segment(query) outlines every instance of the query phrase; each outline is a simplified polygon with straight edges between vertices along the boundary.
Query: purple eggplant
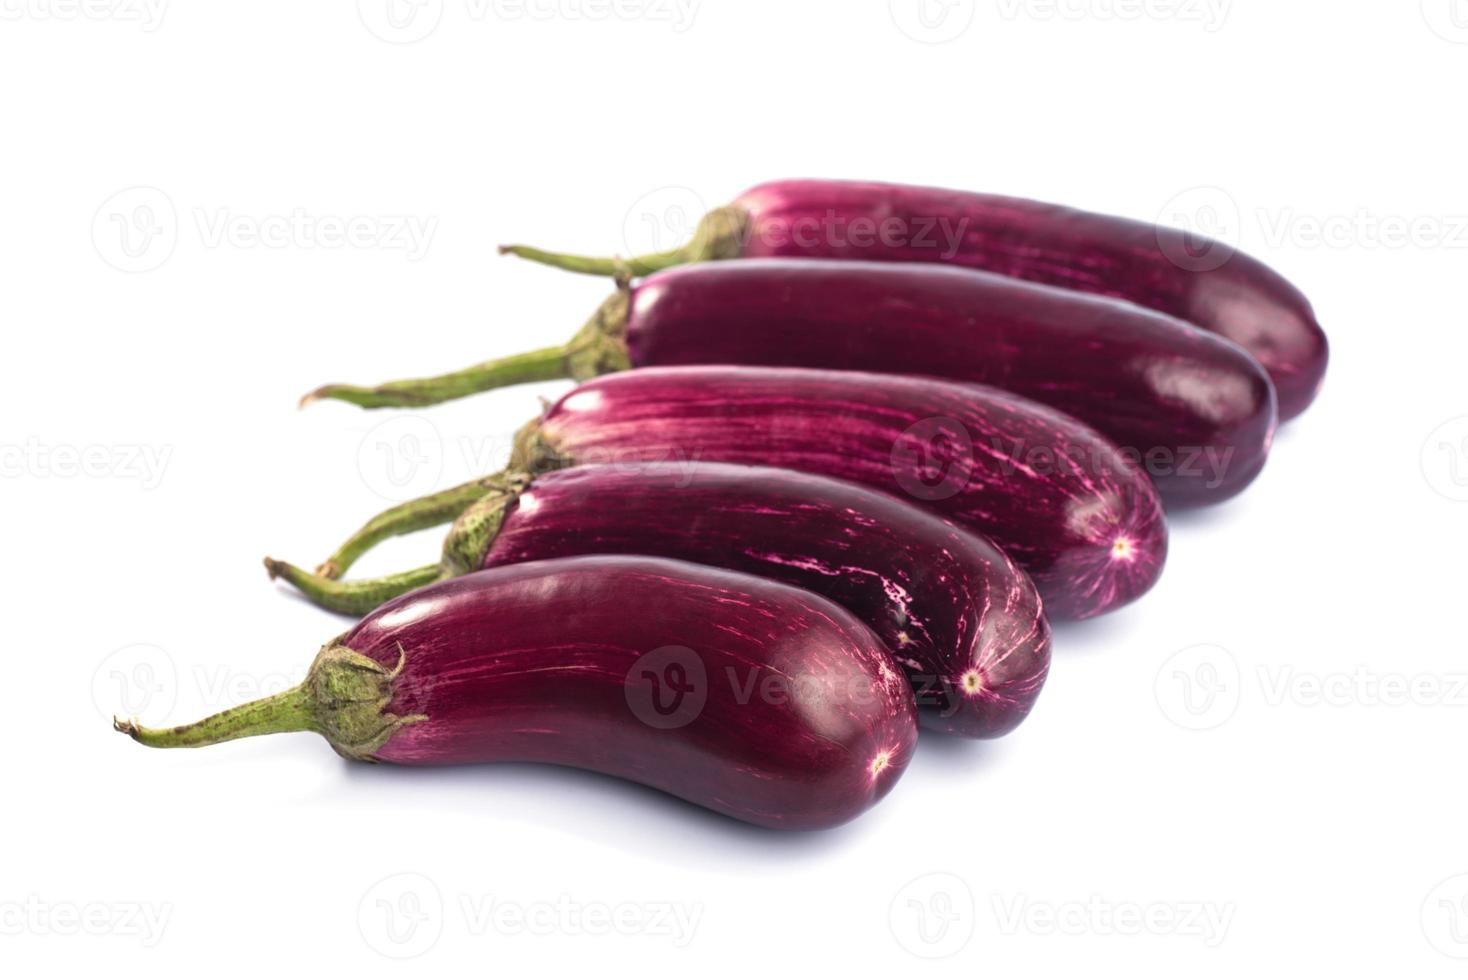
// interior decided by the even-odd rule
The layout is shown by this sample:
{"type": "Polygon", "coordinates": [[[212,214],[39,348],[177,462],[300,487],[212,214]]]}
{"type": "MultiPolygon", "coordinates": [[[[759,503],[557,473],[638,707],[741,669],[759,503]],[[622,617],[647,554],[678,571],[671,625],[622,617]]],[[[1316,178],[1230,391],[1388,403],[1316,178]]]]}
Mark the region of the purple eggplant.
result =
{"type": "Polygon", "coordinates": [[[1259,360],[1277,386],[1281,419],[1301,414],[1318,393],[1328,362],[1328,342],[1307,299],[1295,286],[1261,262],[1220,243],[1168,227],[1017,198],[871,182],[794,180],[761,184],[706,217],[687,247],[628,260],[570,257],[523,246],[506,246],[501,250],[570,270],[605,275],[641,275],[686,262],[738,258],[821,258],[891,262],[940,262],[1121,299],[1188,321],[1234,341],[1259,360]]]}
{"type": "Polygon", "coordinates": [[[121,721],[115,726],[146,746],[193,747],[259,734],[315,730],[347,758],[414,766],[527,761],[578,767],[629,779],[753,824],[780,829],[818,829],[840,824],[860,814],[887,794],[910,760],[917,734],[913,695],[878,638],[849,612],[805,590],[721,569],[647,557],[599,556],[520,564],[484,571],[419,589],[390,603],[323,648],[300,687],[178,728],[152,729],[121,721]]]}
{"type": "Polygon", "coordinates": [[[755,260],[681,267],[655,274],[605,303],[585,329],[564,347],[485,364],[442,378],[395,382],[369,389],[334,385],[312,393],[371,407],[419,405],[521,380],[544,380],[548,364],[579,380],[629,367],[725,364],[792,366],[933,376],[995,385],[1059,409],[1097,428],[1140,462],[1170,506],[1203,505],[1225,500],[1249,485],[1265,464],[1277,420],[1273,385],[1259,364],[1235,344],[1170,317],[1118,301],[953,267],[811,260],[755,260]]]}
{"type": "MultiPolygon", "coordinates": [[[[644,554],[714,565],[794,585],[822,595],[856,614],[880,637],[909,677],[924,727],[969,737],[990,738],[1006,734],[1026,718],[1043,684],[1050,660],[1050,631],[1032,582],[993,544],[905,501],[857,485],[794,471],[713,463],[654,463],[632,468],[594,466],[552,471],[533,479],[505,480],[460,515],[444,547],[444,560],[415,574],[339,582],[267,558],[272,577],[282,576],[319,604],[341,612],[363,612],[422,583],[490,567],[589,554],[644,554]]],[[[354,559],[350,553],[332,560],[337,575],[354,559]]]]}
{"type": "MultiPolygon", "coordinates": [[[[987,535],[1031,575],[1052,618],[1084,619],[1120,606],[1147,592],[1160,573],[1167,549],[1167,532],[1157,491],[1143,472],[1103,436],[1069,416],[998,389],[917,377],[791,368],[688,367],[633,370],[590,380],[567,394],[518,434],[508,473],[534,475],[575,465],[722,462],[796,470],[864,484],[925,505],[961,525],[987,535]]],[[[353,541],[356,550],[386,536],[440,522],[484,496],[478,481],[394,508],[372,520],[353,541]]],[[[321,569],[329,578],[339,571],[329,562],[321,569]]]]}
{"type": "Polygon", "coordinates": [[[1160,500],[1146,475],[1101,435],[1070,417],[997,389],[911,377],[789,368],[650,368],[593,379],[564,396],[518,436],[512,468],[533,473],[576,464],[717,461],[795,469],[865,484],[924,503],[942,515],[987,535],[1031,575],[1052,618],[1079,619],[1100,614],[1137,598],[1155,583],[1165,558],[1167,533],[1160,500]]]}

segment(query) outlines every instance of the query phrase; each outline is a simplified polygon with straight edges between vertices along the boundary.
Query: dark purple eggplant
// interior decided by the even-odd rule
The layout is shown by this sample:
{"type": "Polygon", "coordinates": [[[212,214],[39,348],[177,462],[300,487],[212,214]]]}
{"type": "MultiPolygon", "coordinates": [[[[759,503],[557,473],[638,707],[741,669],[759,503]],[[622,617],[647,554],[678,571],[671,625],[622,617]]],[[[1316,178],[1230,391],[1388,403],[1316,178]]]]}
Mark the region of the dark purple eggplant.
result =
{"type": "Polygon", "coordinates": [[[1168,227],[1012,197],[871,182],[793,180],[761,184],[706,217],[688,246],[665,253],[624,260],[567,256],[522,246],[506,246],[501,250],[570,270],[605,275],[642,275],[687,262],[739,258],[820,258],[890,262],[939,262],[1126,300],[1187,321],[1238,343],[1265,367],[1278,390],[1280,418],[1290,419],[1304,411],[1317,394],[1328,364],[1328,342],[1305,295],[1263,263],[1216,241],[1168,227]]]}
{"type": "Polygon", "coordinates": [[[646,557],[602,556],[527,563],[483,571],[420,589],[383,607],[322,649],[302,686],[175,729],[153,729],[118,721],[116,727],[149,747],[195,747],[253,735],[297,731],[318,731],[342,756],[415,766],[524,761],[579,767],[633,780],[747,822],[778,829],[819,829],[846,822],[883,798],[906,767],[917,739],[913,695],[878,638],[849,612],[805,590],[721,569],[646,557]]]}
{"type": "Polygon", "coordinates": [[[553,365],[578,380],[630,367],[724,364],[791,366],[933,376],[995,385],[1059,409],[1097,428],[1142,464],[1169,505],[1203,505],[1225,500],[1249,485],[1265,464],[1277,420],[1273,385],[1259,364],[1238,346],[1173,318],[1127,303],[949,266],[806,260],[756,260],[680,267],[656,274],[607,302],[582,332],[564,347],[489,363],[441,378],[395,382],[369,389],[334,385],[312,393],[371,407],[420,405],[523,380],[544,381],[553,365]]]}
{"type": "MultiPolygon", "coordinates": [[[[1086,619],[1138,598],[1156,581],[1166,556],[1167,532],[1157,492],[1144,473],[1104,437],[1075,419],[1013,394],[982,386],[903,376],[787,368],[688,367],[642,369],[595,378],[568,393],[519,434],[509,472],[534,475],[575,465],[722,462],[797,470],[861,483],[921,504],[990,538],[1032,576],[1051,618],[1086,619]]],[[[348,545],[353,554],[384,536],[424,526],[420,514],[452,498],[460,511],[484,493],[478,484],[469,484],[380,514],[348,545]]],[[[331,578],[335,559],[322,569],[331,578]]]]}
{"type": "MultiPolygon", "coordinates": [[[[271,575],[284,577],[321,606],[358,614],[423,583],[490,567],[590,554],[643,554],[714,565],[783,582],[820,594],[856,614],[880,637],[909,677],[925,728],[986,739],[1006,734],[1026,718],[1043,684],[1050,660],[1050,631],[1032,582],[993,544],[909,503],[858,485],[793,471],[712,463],[652,463],[633,468],[594,466],[552,471],[534,479],[506,480],[463,513],[446,541],[443,562],[406,576],[339,582],[267,558],[271,575]]],[[[332,565],[339,575],[352,558],[342,555],[332,565]]]]}

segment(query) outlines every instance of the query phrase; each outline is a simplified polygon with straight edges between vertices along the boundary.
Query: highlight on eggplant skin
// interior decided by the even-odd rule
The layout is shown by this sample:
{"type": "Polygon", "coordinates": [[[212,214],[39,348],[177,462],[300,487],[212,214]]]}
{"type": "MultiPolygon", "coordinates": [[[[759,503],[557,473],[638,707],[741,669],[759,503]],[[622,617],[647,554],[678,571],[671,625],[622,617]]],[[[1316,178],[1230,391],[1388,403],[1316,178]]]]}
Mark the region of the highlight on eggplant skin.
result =
{"type": "Polygon", "coordinates": [[[1160,500],[1149,478],[1099,433],[1061,413],[995,388],[904,376],[788,368],[689,367],[644,369],[596,378],[566,394],[520,435],[511,469],[534,473],[581,463],[707,460],[794,469],[868,485],[922,505],[989,537],[1028,573],[1040,591],[1051,619],[1083,619],[1115,609],[1141,596],[1156,582],[1166,557],[1167,531],[1160,500]]]}
{"type": "MultiPolygon", "coordinates": [[[[1029,578],[993,543],[913,504],[856,484],[793,471],[715,463],[584,466],[548,472],[530,481],[509,481],[511,492],[487,491],[484,500],[466,509],[449,534],[438,575],[576,555],[637,554],[697,562],[768,578],[820,594],[855,614],[881,638],[914,687],[922,727],[966,737],[993,738],[1009,733],[1025,719],[1038,697],[1050,664],[1050,631],[1039,596],[1029,578]]],[[[421,583],[408,578],[331,581],[282,562],[266,560],[273,577],[283,577],[316,603],[337,611],[362,612],[421,583]]]]}
{"type": "Polygon", "coordinates": [[[1127,303],[950,266],[808,260],[751,260],[679,267],[652,275],[632,289],[625,319],[625,342],[632,366],[751,364],[923,375],[993,385],[1058,409],[1094,427],[1141,462],[1169,506],[1208,506],[1232,497],[1249,485],[1265,465],[1277,421],[1275,390],[1267,374],[1243,348],[1179,320],[1127,303]]]}
{"type": "Polygon", "coordinates": [[[917,738],[913,693],[878,638],[849,612],[810,592],[734,572],[660,558],[599,556],[520,564],[483,571],[428,586],[388,603],[324,649],[301,687],[179,728],[157,730],[122,721],[115,726],[147,746],[180,748],[281,731],[318,731],[347,757],[407,765],[446,765],[514,761],[566,765],[629,779],[749,823],[780,829],[821,829],[849,821],[885,796],[907,766],[917,738]]]}

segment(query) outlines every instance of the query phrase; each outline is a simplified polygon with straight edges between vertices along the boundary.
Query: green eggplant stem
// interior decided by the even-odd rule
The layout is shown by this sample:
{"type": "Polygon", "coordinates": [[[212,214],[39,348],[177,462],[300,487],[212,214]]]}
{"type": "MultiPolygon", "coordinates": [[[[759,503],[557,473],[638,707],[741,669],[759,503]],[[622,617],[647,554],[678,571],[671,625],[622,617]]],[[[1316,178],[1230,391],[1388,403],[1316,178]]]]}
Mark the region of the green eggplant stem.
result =
{"type": "Polygon", "coordinates": [[[143,745],[158,748],[182,748],[207,746],[230,740],[257,735],[315,730],[315,717],[304,684],[284,692],[228,709],[191,724],[170,728],[148,728],[133,722],[114,718],[114,730],[126,733],[143,745]]]}
{"type": "Polygon", "coordinates": [[[441,565],[436,564],[405,572],[369,579],[340,581],[308,572],[296,566],[267,557],[264,562],[272,580],[278,578],[290,583],[316,605],[337,612],[359,616],[367,614],[389,600],[442,579],[445,575],[441,565]]]}
{"type": "Polygon", "coordinates": [[[406,662],[406,653],[400,645],[398,662],[392,669],[346,647],[329,645],[321,650],[302,684],[283,692],[231,708],[191,724],[170,728],[147,728],[131,720],[113,719],[114,729],[151,748],[194,748],[265,734],[311,731],[323,735],[339,753],[350,758],[374,762],[376,752],[400,729],[427,719],[427,715],[393,715],[388,709],[394,695],[394,686],[406,662]]]}
{"type": "Polygon", "coordinates": [[[525,383],[568,378],[568,345],[546,348],[485,362],[456,372],[434,377],[395,381],[371,387],[342,384],[328,384],[314,390],[301,398],[300,407],[322,400],[338,400],[365,408],[416,407],[436,404],[496,388],[525,383]]]}
{"type": "Polygon", "coordinates": [[[568,253],[551,252],[527,245],[501,245],[498,249],[500,255],[513,255],[532,262],[575,273],[617,279],[645,276],[690,261],[685,255],[685,248],[627,258],[614,256],[604,257],[581,256],[568,253]]]}
{"type": "Polygon", "coordinates": [[[567,344],[485,362],[460,371],[436,377],[390,382],[372,388],[332,384],[316,389],[301,400],[302,407],[323,398],[344,401],[366,408],[417,407],[440,403],[484,391],[531,382],[566,379],[582,381],[608,373],[630,369],[631,363],[625,339],[631,299],[629,289],[624,286],[607,299],[567,344]]]}
{"type": "Polygon", "coordinates": [[[553,252],[526,245],[504,245],[499,248],[500,254],[511,254],[530,261],[575,273],[623,279],[648,275],[674,266],[699,262],[738,258],[742,253],[751,223],[748,211],[736,205],[713,210],[701,220],[691,241],[681,247],[667,251],[626,258],[614,256],[593,257],[553,252]]]}
{"type": "Polygon", "coordinates": [[[495,488],[497,476],[479,479],[389,508],[369,521],[346,541],[324,562],[316,569],[317,574],[328,579],[338,579],[360,557],[379,543],[390,538],[449,523],[478,499],[495,488]]]}

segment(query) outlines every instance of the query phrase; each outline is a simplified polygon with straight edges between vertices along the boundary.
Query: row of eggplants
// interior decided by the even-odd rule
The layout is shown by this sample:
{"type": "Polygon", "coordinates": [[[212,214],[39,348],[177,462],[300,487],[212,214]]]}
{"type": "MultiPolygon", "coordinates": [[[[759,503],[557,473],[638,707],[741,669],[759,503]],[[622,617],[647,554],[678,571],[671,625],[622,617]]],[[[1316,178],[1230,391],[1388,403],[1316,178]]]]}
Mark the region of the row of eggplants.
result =
{"type": "Polygon", "coordinates": [[[1138,598],[1158,579],[1168,547],[1163,507],[1214,504],[1243,490],[1264,466],[1281,408],[1295,415],[1315,396],[1326,362],[1326,341],[1302,296],[1262,264],[1237,254],[1218,267],[1189,269],[1170,230],[1013,199],[889,185],[804,181],[762,186],[710,215],[685,249],[636,259],[596,261],[515,246],[509,251],[565,268],[624,276],[617,291],[569,343],[446,375],[369,387],[330,385],[308,395],[373,407],[426,405],[505,385],[566,376],[584,382],[520,431],[507,470],[391,509],[371,520],[313,572],[267,558],[267,568],[323,607],[367,618],[323,648],[302,686],[174,730],[117,725],[148,746],[194,746],[276,731],[316,731],[349,758],[416,764],[527,760],[583,767],[635,780],[754,824],[810,829],[845,822],[885,795],[910,758],[918,727],[986,739],[1009,733],[1030,712],[1050,666],[1050,619],[1087,619],[1138,598]],[[341,578],[361,555],[388,537],[452,522],[439,563],[365,581],[341,578]],[[897,231],[941,223],[953,232],[942,255],[897,231]],[[859,247],[852,227],[878,221],[893,234],[859,247]],[[798,234],[814,221],[847,234],[798,234]]]}

